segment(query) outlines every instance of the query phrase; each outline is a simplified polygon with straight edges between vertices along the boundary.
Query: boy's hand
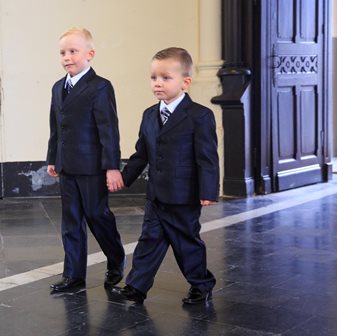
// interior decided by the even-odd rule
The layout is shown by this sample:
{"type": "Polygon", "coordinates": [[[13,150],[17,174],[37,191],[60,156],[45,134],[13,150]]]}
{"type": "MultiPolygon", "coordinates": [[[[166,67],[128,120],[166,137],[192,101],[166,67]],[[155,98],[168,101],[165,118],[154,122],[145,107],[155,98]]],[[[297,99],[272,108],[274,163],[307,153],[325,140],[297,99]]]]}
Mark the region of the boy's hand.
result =
{"type": "Polygon", "coordinates": [[[47,168],[47,172],[50,176],[57,177],[58,175],[58,174],[55,170],[55,165],[48,165],[47,168]]]}
{"type": "Polygon", "coordinates": [[[200,204],[203,206],[207,206],[211,205],[216,204],[216,202],[207,200],[200,200],[200,204]]]}
{"type": "Polygon", "coordinates": [[[106,179],[107,187],[110,192],[115,192],[120,190],[123,189],[124,185],[124,183],[122,177],[122,176],[119,170],[107,170],[106,175],[106,179]]]}

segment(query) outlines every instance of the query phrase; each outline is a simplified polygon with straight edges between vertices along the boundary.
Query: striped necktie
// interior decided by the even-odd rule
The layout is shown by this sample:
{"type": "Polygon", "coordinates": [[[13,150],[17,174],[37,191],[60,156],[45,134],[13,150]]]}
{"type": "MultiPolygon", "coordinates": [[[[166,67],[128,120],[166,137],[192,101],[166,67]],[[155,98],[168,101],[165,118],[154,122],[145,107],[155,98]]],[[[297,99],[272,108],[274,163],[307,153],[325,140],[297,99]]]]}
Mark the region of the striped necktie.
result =
{"type": "Polygon", "coordinates": [[[160,112],[161,118],[163,125],[166,123],[171,114],[171,113],[165,106],[160,112]]]}
{"type": "Polygon", "coordinates": [[[66,84],[66,89],[68,93],[70,92],[73,87],[73,85],[71,81],[71,79],[68,79],[67,83],[66,84]]]}

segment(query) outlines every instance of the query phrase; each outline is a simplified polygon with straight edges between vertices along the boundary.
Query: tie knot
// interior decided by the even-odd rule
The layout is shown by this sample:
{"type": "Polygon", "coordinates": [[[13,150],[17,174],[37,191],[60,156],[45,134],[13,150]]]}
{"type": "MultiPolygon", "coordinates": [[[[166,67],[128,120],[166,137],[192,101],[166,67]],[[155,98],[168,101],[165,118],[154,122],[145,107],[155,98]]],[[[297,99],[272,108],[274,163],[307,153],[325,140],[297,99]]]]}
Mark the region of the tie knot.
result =
{"type": "Polygon", "coordinates": [[[163,125],[166,123],[171,114],[171,113],[167,107],[165,107],[160,111],[161,117],[161,118],[163,125]]]}
{"type": "Polygon", "coordinates": [[[69,78],[66,84],[66,88],[69,94],[70,91],[73,87],[73,85],[70,78],[69,78]]]}

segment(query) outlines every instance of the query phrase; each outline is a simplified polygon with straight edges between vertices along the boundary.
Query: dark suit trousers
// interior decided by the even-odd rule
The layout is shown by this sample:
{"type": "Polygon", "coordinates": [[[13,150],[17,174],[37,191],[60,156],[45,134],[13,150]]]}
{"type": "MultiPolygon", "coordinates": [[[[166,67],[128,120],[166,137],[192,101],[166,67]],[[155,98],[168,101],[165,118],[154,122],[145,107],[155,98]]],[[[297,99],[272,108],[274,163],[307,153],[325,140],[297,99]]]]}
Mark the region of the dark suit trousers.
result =
{"type": "Polygon", "coordinates": [[[207,269],[206,260],[206,250],[204,242],[201,239],[199,234],[201,226],[199,220],[201,209],[201,205],[169,205],[161,203],[158,201],[146,201],[144,221],[141,235],[136,248],[134,252],[132,268],[126,279],[126,283],[146,294],[153,284],[154,278],[167,251],[171,244],[177,263],[184,276],[191,286],[198,288],[202,291],[207,291],[212,289],[215,284],[215,279],[212,273],[207,269]]]}
{"type": "Polygon", "coordinates": [[[108,205],[108,191],[106,187],[106,178],[105,174],[99,175],[71,175],[60,173],[60,184],[62,204],[62,236],[65,254],[63,275],[73,278],[85,278],[87,265],[87,224],[100,246],[108,261],[107,267],[112,270],[119,269],[123,266],[125,255],[119,233],[116,226],[115,218],[108,205]]]}

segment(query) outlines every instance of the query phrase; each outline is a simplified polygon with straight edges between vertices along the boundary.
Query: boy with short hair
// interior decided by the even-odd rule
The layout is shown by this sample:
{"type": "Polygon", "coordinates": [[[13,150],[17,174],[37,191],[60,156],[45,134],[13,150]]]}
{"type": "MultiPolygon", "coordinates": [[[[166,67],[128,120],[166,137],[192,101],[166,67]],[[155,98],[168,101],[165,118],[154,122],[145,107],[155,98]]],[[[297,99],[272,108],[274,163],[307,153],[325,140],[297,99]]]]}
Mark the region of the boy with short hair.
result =
{"type": "Polygon", "coordinates": [[[191,86],[192,59],[188,52],[181,48],[168,48],[158,52],[152,59],[151,68],[151,84],[154,95],[160,100],[159,104],[150,107],[144,112],[136,145],[136,151],[130,158],[122,173],[125,185],[130,186],[149,163],[149,178],[147,188],[147,198],[142,232],[133,256],[132,268],[126,279],[126,287],[116,291],[129,300],[142,303],[153,284],[155,276],[170,244],[178,264],[184,276],[191,286],[188,295],[183,300],[184,304],[193,304],[205,302],[211,299],[212,291],[216,281],[213,275],[206,267],[206,247],[199,234],[201,226],[199,220],[202,206],[210,205],[217,201],[219,189],[219,164],[217,150],[217,141],[215,120],[212,111],[206,107],[192,101],[186,91],[191,86]]]}
{"type": "Polygon", "coordinates": [[[61,63],[67,73],[65,77],[57,81],[52,88],[52,97],[50,113],[50,136],[47,155],[48,173],[52,176],[59,176],[62,205],[62,237],[65,254],[63,276],[61,281],[51,285],[51,289],[55,292],[63,291],[85,285],[87,261],[87,223],[107,258],[107,271],[104,285],[115,285],[123,278],[125,254],[116,225],[115,218],[108,205],[108,191],[119,191],[123,186],[123,182],[120,172],[120,155],[118,121],[114,91],[110,81],[99,76],[95,72],[89,65],[95,54],[91,33],[87,29],[74,27],[62,34],[59,41],[61,63]]]}

